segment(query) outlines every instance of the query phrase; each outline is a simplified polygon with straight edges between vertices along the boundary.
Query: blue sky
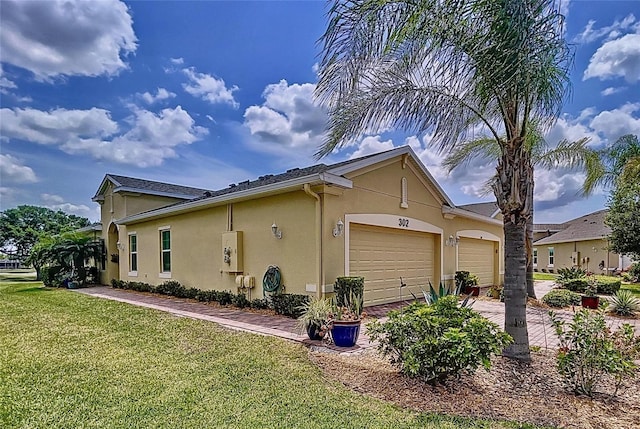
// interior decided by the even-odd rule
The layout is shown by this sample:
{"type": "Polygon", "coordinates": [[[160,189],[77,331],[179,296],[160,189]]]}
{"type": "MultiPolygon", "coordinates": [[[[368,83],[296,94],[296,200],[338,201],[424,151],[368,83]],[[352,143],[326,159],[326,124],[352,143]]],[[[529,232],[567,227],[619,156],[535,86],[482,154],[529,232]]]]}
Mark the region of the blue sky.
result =
{"type": "MultiPolygon", "coordinates": [[[[179,1],[26,1],[0,0],[0,26],[0,210],[23,204],[41,205],[98,220],[98,205],[90,201],[106,172],[212,189],[225,187],[236,182],[315,163],[313,156],[323,138],[326,114],[313,103],[319,48],[317,42],[325,29],[327,4],[322,1],[179,1]]],[[[567,18],[567,37],[575,46],[575,66],[572,73],[573,93],[565,104],[561,118],[546,138],[549,142],[590,137],[592,147],[601,147],[628,133],[640,134],[640,1],[562,1],[567,18]]],[[[397,131],[364,137],[320,162],[331,163],[409,143],[456,204],[492,200],[492,196],[480,195],[480,185],[493,173],[495,165],[476,163],[448,174],[440,167],[441,156],[429,148],[429,136],[411,136],[397,131]]],[[[584,177],[579,171],[536,171],[536,222],[561,222],[605,207],[607,191],[601,190],[587,200],[578,193],[584,177]]]]}

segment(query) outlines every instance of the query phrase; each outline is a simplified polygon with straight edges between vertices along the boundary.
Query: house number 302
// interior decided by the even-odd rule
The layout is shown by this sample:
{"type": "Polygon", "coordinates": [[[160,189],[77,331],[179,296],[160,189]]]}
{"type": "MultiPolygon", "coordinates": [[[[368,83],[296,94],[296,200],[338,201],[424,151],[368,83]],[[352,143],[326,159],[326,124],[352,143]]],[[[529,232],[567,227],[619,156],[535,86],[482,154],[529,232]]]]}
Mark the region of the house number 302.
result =
{"type": "Polygon", "coordinates": [[[399,218],[399,226],[402,227],[408,227],[409,225],[409,219],[403,218],[399,218]]]}

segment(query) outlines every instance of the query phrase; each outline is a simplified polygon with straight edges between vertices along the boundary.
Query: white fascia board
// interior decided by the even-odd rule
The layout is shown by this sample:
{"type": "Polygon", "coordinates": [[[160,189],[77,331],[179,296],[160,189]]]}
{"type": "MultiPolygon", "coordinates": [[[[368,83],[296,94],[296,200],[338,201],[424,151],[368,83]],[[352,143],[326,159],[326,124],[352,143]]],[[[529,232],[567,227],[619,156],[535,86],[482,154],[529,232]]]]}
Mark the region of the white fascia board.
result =
{"type": "Polygon", "coordinates": [[[329,172],[325,172],[318,175],[320,180],[328,184],[334,185],[342,188],[351,189],[353,188],[353,182],[350,180],[338,175],[329,172]]]}
{"type": "Polygon", "coordinates": [[[138,188],[124,187],[116,187],[113,191],[114,193],[119,192],[129,192],[137,194],[153,195],[167,197],[189,200],[197,197],[196,196],[189,194],[174,193],[157,191],[151,191],[143,189],[138,188]]]}
{"type": "Polygon", "coordinates": [[[191,211],[233,202],[280,193],[290,190],[302,189],[303,184],[314,184],[327,183],[352,188],[352,181],[331,175],[314,174],[297,178],[245,190],[199,200],[166,207],[147,212],[126,217],[117,221],[116,224],[121,225],[125,225],[138,222],[191,211]]]}
{"type": "Polygon", "coordinates": [[[570,243],[584,241],[602,240],[606,240],[610,237],[606,236],[600,236],[596,237],[592,237],[578,238],[559,240],[551,240],[547,241],[546,238],[541,239],[533,243],[535,245],[559,244],[566,243],[570,243]]]}
{"type": "Polygon", "coordinates": [[[443,214],[451,214],[462,217],[470,219],[478,220],[486,223],[503,226],[503,221],[501,220],[485,216],[472,212],[458,208],[454,208],[443,206],[442,211],[443,214]]]}
{"type": "Polygon", "coordinates": [[[445,202],[451,207],[455,207],[455,205],[439,184],[423,164],[409,145],[405,145],[395,149],[352,163],[329,170],[330,173],[340,176],[369,166],[381,162],[391,159],[399,155],[408,154],[413,160],[423,173],[434,186],[445,202]]]}

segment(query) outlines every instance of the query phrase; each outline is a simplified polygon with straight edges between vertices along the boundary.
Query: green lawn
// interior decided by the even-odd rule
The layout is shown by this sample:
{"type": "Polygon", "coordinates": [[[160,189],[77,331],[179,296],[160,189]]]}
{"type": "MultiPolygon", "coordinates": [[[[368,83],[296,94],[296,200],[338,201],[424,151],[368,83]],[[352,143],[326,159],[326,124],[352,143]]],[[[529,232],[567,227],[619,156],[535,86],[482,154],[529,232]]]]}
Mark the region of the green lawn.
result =
{"type": "Polygon", "coordinates": [[[640,298],[640,283],[622,283],[621,288],[621,289],[625,289],[629,290],[635,295],[640,298]]]}
{"type": "Polygon", "coordinates": [[[36,282],[0,282],[0,428],[250,428],[254,427],[373,428],[493,428],[522,427],[516,424],[414,413],[350,391],[338,383],[325,380],[319,369],[309,362],[306,347],[279,339],[224,330],[211,323],[172,316],[165,313],[85,296],[70,291],[46,289],[36,282]]]}
{"type": "Polygon", "coordinates": [[[534,272],[533,275],[534,280],[555,280],[558,276],[555,274],[538,272],[534,272]]]}

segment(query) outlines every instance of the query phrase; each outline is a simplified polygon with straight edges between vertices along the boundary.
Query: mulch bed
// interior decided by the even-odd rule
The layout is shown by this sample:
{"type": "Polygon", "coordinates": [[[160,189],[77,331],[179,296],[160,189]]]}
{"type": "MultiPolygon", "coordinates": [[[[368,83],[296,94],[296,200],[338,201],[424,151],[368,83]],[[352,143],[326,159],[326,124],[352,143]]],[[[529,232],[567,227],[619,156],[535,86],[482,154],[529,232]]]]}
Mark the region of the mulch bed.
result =
{"type": "Polygon", "coordinates": [[[637,379],[631,382],[615,398],[601,394],[592,399],[585,397],[577,397],[567,390],[556,370],[554,352],[543,350],[532,354],[532,363],[524,364],[501,357],[495,357],[490,372],[480,368],[475,374],[448,381],[446,385],[432,386],[420,380],[403,376],[387,361],[381,358],[375,350],[370,349],[360,354],[348,355],[310,351],[310,358],[329,377],[360,393],[394,403],[399,406],[421,412],[433,412],[461,416],[514,421],[565,428],[598,429],[621,429],[640,428],[640,383],[637,379]]]}

